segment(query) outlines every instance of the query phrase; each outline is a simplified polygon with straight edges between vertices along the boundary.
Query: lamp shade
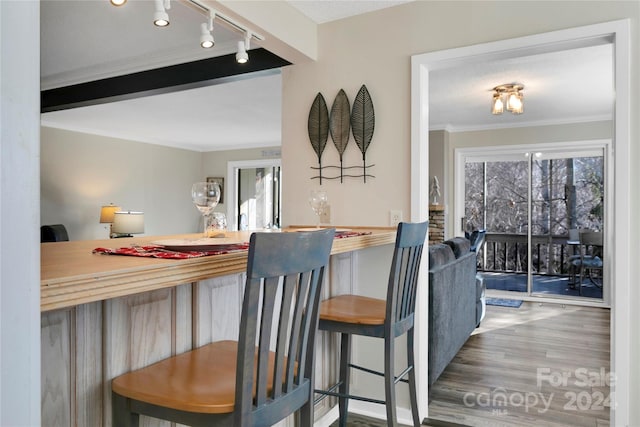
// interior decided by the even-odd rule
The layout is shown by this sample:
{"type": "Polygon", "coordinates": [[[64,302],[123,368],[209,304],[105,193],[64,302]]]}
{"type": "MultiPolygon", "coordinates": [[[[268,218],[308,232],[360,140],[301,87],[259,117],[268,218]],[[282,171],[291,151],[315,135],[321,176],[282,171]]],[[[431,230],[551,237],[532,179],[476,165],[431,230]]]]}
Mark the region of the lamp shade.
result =
{"type": "Polygon", "coordinates": [[[144,212],[124,211],[115,212],[112,229],[113,233],[122,234],[135,234],[144,233],[144,212]]]}
{"type": "Polygon", "coordinates": [[[114,214],[117,212],[122,210],[121,206],[116,206],[112,204],[104,206],[101,207],[100,218],[100,223],[113,223],[114,219],[114,214]]]}

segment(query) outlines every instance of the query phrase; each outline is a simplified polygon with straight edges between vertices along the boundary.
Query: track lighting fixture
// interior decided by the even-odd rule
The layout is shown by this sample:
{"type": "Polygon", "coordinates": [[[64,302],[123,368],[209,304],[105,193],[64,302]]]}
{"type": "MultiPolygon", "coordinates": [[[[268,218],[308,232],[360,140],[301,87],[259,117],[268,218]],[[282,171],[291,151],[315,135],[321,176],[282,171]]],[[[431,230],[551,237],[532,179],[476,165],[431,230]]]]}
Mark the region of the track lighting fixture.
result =
{"type": "MultiPolygon", "coordinates": [[[[207,17],[207,22],[201,23],[201,29],[200,44],[202,48],[211,48],[216,44],[213,35],[213,21],[217,18],[233,30],[244,33],[245,39],[238,42],[238,50],[236,54],[236,60],[239,64],[248,62],[248,51],[250,47],[250,43],[252,38],[258,41],[264,41],[264,37],[251,31],[243,25],[237,22],[233,19],[223,14],[218,13],[202,2],[202,0],[179,0],[182,4],[193,9],[207,17]]],[[[170,23],[169,16],[167,12],[170,8],[170,0],[154,0],[155,7],[154,18],[154,25],[160,27],[167,27],[170,23]]],[[[128,0],[110,0],[110,3],[115,6],[120,6],[126,3],[128,0]]]]}
{"type": "Polygon", "coordinates": [[[213,22],[215,15],[214,11],[210,11],[210,15],[207,23],[201,23],[201,31],[200,44],[202,48],[210,48],[214,46],[215,42],[212,34],[213,28],[213,22]]]}
{"type": "Polygon", "coordinates": [[[248,55],[247,51],[250,47],[251,33],[247,31],[244,41],[238,41],[238,49],[236,55],[236,59],[237,63],[242,64],[248,62],[248,55]]]}
{"type": "Polygon", "coordinates": [[[159,27],[164,27],[170,24],[168,13],[165,11],[170,9],[170,0],[155,0],[154,26],[155,25],[159,27]]]}

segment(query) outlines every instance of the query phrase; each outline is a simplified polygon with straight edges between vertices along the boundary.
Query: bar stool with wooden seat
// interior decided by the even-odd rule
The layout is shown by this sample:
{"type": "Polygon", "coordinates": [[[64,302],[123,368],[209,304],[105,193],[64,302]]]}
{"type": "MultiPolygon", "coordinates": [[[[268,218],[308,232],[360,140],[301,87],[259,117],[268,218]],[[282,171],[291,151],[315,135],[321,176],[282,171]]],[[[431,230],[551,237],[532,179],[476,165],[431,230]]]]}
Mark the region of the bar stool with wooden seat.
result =
{"type": "Polygon", "coordinates": [[[144,368],[121,375],[112,381],[113,410],[113,426],[121,427],[138,426],[140,414],[193,426],[231,425],[236,426],[271,426],[297,411],[298,425],[313,426],[314,343],[317,329],[320,292],[333,241],[334,229],[317,231],[289,233],[254,233],[250,239],[246,280],[238,341],[213,342],[191,351],[171,357],[144,368]]]}
{"type": "Polygon", "coordinates": [[[320,317],[319,330],[341,333],[339,382],[328,390],[315,390],[318,394],[337,396],[339,404],[339,427],[346,427],[349,398],[386,405],[387,421],[388,426],[397,426],[395,388],[395,384],[399,381],[408,382],[412,415],[414,426],[420,425],[417,404],[414,353],[414,317],[419,269],[428,223],[399,223],[388,283],[386,300],[377,299],[355,295],[341,295],[323,301],[320,306],[320,317]],[[357,335],[384,338],[384,373],[359,366],[350,363],[352,335],[357,335]],[[384,377],[385,389],[385,401],[349,394],[350,367],[384,377]],[[397,378],[394,373],[395,345],[395,338],[407,333],[407,352],[408,366],[397,378]]]}

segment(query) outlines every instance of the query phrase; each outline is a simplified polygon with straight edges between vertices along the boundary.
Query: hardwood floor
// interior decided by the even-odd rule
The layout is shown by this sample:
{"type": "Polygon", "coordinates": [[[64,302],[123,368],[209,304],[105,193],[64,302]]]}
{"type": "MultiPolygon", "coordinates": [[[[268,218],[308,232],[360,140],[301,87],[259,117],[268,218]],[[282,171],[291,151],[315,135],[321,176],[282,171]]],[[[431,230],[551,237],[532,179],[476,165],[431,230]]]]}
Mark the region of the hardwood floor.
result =
{"type": "Polygon", "coordinates": [[[609,375],[610,345],[609,335],[610,311],[606,309],[525,302],[519,309],[488,305],[486,316],[481,325],[472,335],[432,388],[429,406],[430,425],[442,425],[437,420],[468,426],[595,426],[609,426],[609,375]]]}

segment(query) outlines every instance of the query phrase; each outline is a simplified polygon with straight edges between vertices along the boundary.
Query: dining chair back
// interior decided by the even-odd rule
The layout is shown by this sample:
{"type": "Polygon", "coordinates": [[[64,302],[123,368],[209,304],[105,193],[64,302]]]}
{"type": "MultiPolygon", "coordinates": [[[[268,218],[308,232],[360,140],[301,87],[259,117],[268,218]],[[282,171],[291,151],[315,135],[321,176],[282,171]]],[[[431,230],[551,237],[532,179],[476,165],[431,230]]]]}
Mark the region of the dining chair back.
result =
{"type": "Polygon", "coordinates": [[[339,427],[346,427],[349,399],[353,399],[386,405],[387,425],[397,426],[395,384],[400,381],[408,383],[413,422],[414,426],[420,425],[417,402],[414,349],[414,319],[419,271],[424,244],[428,228],[428,222],[420,223],[399,223],[387,286],[386,300],[377,299],[351,294],[337,296],[321,302],[319,329],[327,331],[340,333],[341,341],[339,378],[338,383],[325,390],[315,390],[320,396],[316,402],[327,396],[337,396],[339,407],[339,427]],[[375,337],[384,339],[384,373],[351,363],[351,335],[375,337]],[[350,368],[384,377],[385,400],[349,394],[350,368]],[[395,338],[407,334],[407,367],[400,375],[395,376],[395,338]]]}
{"type": "Polygon", "coordinates": [[[52,242],[69,241],[68,234],[66,228],[63,224],[55,224],[53,225],[45,225],[41,226],[41,243],[52,242]]]}
{"type": "Polygon", "coordinates": [[[194,426],[232,425],[237,426],[270,426],[297,412],[299,426],[313,426],[314,347],[317,328],[320,292],[334,236],[334,228],[318,231],[282,233],[253,233],[250,239],[246,280],[238,341],[215,342],[118,377],[112,381],[114,426],[138,426],[140,414],[194,426]]]}

